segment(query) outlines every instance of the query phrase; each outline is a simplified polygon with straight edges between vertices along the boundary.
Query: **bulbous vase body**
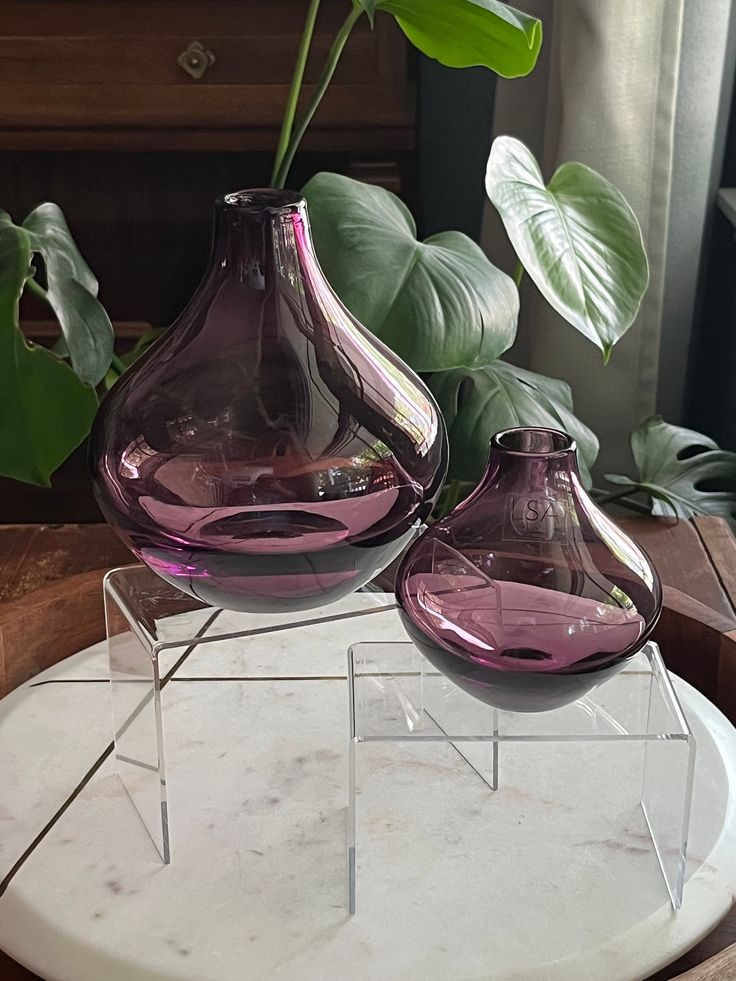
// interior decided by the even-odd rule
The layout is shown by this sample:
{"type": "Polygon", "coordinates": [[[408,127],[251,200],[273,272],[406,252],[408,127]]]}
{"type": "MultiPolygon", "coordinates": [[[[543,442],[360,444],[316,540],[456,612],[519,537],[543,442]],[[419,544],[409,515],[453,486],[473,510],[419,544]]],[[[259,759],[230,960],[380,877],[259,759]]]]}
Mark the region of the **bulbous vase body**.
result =
{"type": "Polygon", "coordinates": [[[202,284],[179,320],[120,380],[104,400],[93,428],[90,453],[96,497],[105,516],[136,555],[166,580],[211,605],[246,611],[301,610],[331,602],[364,585],[401,552],[417,526],[428,517],[444,479],[447,451],[442,417],[427,389],[411,370],[353,318],[328,285],[314,256],[305,202],[290,192],[263,190],[229,194],[217,203],[213,253],[202,284]]]}
{"type": "Polygon", "coordinates": [[[510,711],[543,711],[572,702],[617,672],[644,645],[658,618],[662,603],[660,579],[646,554],[591,499],[580,482],[574,443],[565,433],[540,429],[515,429],[494,436],[488,466],[478,488],[447,517],[435,524],[408,549],[397,574],[397,596],[407,632],[431,663],[469,693],[492,705],[510,711]]]}

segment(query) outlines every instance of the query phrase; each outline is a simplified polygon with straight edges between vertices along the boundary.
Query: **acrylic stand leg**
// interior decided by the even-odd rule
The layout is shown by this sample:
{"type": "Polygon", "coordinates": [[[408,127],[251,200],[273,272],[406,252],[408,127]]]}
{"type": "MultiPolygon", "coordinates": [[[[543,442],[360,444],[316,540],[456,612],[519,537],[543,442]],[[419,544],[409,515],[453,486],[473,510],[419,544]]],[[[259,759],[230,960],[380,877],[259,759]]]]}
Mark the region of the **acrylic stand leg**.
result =
{"type": "MultiPolygon", "coordinates": [[[[169,691],[182,679],[180,670],[191,654],[205,647],[217,660],[226,644],[235,645],[239,662],[242,650],[247,654],[242,663],[255,670],[259,680],[305,682],[313,692],[316,680],[330,684],[344,677],[344,654],[348,625],[361,623],[369,636],[395,630],[398,637],[404,633],[394,614],[394,598],[377,592],[353,595],[335,606],[299,614],[284,613],[272,617],[217,611],[166,583],[142,565],[113,570],[105,577],[104,588],[114,733],[114,758],[120,779],[165,864],[171,860],[173,849],[171,829],[176,818],[171,805],[177,787],[168,787],[164,732],[164,702],[169,691]],[[259,634],[271,636],[270,655],[263,655],[260,645],[250,646],[259,634]],[[310,643],[303,644],[301,629],[320,630],[310,643]],[[335,630],[341,639],[332,640],[335,630]]],[[[176,773],[177,759],[171,758],[170,773],[176,773]]]]}
{"type": "MultiPolygon", "coordinates": [[[[444,743],[452,746],[491,790],[499,788],[498,755],[500,743],[538,756],[543,744],[552,744],[551,767],[566,744],[575,748],[575,760],[587,753],[607,754],[606,765],[614,775],[606,788],[609,802],[624,801],[629,790],[639,802],[672,906],[681,907],[695,754],[695,743],[656,645],[650,642],[619,675],[576,703],[552,712],[519,715],[489,708],[458,689],[429,665],[410,643],[364,643],[351,646],[348,658],[350,721],[348,823],[348,886],[350,911],[355,913],[357,881],[356,854],[361,755],[368,743],[444,743]]],[[[580,774],[560,771],[559,780],[572,786],[580,774]]],[[[478,847],[478,841],[467,841],[468,848],[478,847]]]]}
{"type": "Polygon", "coordinates": [[[158,652],[145,635],[125,617],[120,604],[115,600],[108,579],[106,583],[105,598],[114,736],[114,751],[118,772],[124,786],[165,864],[170,863],[170,845],[159,662],[158,652]]]}
{"type": "MultiPolygon", "coordinates": [[[[390,675],[377,670],[369,676],[377,690],[386,685],[404,712],[406,722],[410,727],[418,724],[424,715],[492,792],[498,788],[499,774],[499,711],[494,708],[489,709],[493,739],[489,748],[486,742],[475,744],[463,741],[454,741],[427,709],[424,703],[425,661],[413,646],[402,643],[390,646],[406,649],[408,653],[406,669],[403,675],[390,675]],[[402,683],[410,692],[402,691],[402,683]],[[412,697],[419,700],[413,704],[412,697]]],[[[348,677],[349,723],[347,828],[346,832],[348,905],[351,916],[356,912],[356,775],[357,752],[361,739],[357,730],[356,702],[355,653],[358,648],[376,648],[380,645],[362,644],[350,648],[348,654],[348,677]]],[[[364,673],[361,682],[369,677],[364,673]]]]}
{"type": "MultiPolygon", "coordinates": [[[[472,698],[435,671],[411,643],[392,639],[353,645],[348,664],[350,727],[347,855],[349,908],[355,911],[357,882],[356,848],[361,816],[356,806],[369,769],[363,765],[370,744],[385,744],[388,763],[378,774],[385,788],[403,782],[425,799],[419,813],[426,826],[442,802],[442,787],[430,778],[435,772],[458,775],[466,771],[493,803],[490,810],[478,802],[486,817],[475,837],[464,842],[465,825],[454,827],[459,857],[472,854],[479,841],[494,843],[487,829],[498,814],[512,815],[510,833],[518,823],[513,809],[527,794],[542,800],[566,789],[574,793],[567,812],[579,817],[581,798],[591,810],[602,800],[630,816],[636,809],[641,830],[635,830],[634,851],[642,852],[645,841],[656,856],[674,908],[682,902],[695,745],[656,645],[648,644],[623,672],[578,702],[554,712],[522,715],[495,710],[472,698]],[[400,759],[401,744],[414,744],[409,752],[446,752],[441,770],[415,766],[409,780],[400,759]],[[581,783],[580,765],[597,754],[597,771],[587,783],[581,783]],[[504,743],[504,780],[499,782],[500,743],[504,743]]],[[[230,616],[226,627],[207,632],[219,613],[172,588],[141,566],[108,573],[104,590],[108,632],[116,764],[128,794],[165,863],[171,859],[170,813],[164,750],[162,691],[197,645],[230,641],[333,619],[360,617],[393,609],[391,598],[370,597],[369,608],[324,615],[319,610],[307,624],[289,620],[263,624],[230,616]]],[[[290,681],[315,680],[314,648],[289,647],[290,681]],[[305,675],[294,668],[302,656],[305,675]]],[[[605,843],[615,842],[620,829],[607,820],[605,843]]],[[[339,679],[329,655],[319,671],[339,679]]],[[[381,875],[390,875],[391,861],[383,858],[381,875]]],[[[452,801],[443,816],[452,823],[452,801]]],[[[369,615],[361,625],[381,620],[369,615]]],[[[370,806],[372,790],[362,800],[370,806]]],[[[568,852],[574,866],[576,852],[568,852]]]]}
{"type": "Polygon", "coordinates": [[[641,803],[648,829],[675,909],[681,908],[685,877],[688,833],[695,762],[695,743],[656,645],[648,644],[648,658],[651,670],[649,697],[647,709],[646,731],[651,735],[661,734],[661,738],[648,739],[644,744],[644,760],[642,778],[641,803]],[[675,787],[681,790],[681,801],[676,799],[675,787]],[[677,805],[672,808],[673,795],[677,805]]]}
{"type": "Polygon", "coordinates": [[[174,672],[200,642],[204,642],[203,634],[219,612],[168,585],[143,566],[131,566],[113,570],[106,575],[103,586],[107,633],[114,736],[114,753],[118,774],[134,806],[164,862],[168,864],[171,858],[171,843],[163,725],[162,690],[174,672]]]}

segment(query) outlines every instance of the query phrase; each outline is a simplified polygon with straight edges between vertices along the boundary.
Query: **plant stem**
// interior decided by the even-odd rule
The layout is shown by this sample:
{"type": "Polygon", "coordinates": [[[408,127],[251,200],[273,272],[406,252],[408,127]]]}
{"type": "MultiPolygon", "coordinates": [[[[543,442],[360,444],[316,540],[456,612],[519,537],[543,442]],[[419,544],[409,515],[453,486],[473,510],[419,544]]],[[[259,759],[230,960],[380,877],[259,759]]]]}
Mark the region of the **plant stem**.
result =
{"type": "Polygon", "coordinates": [[[296,129],[291,136],[287,150],[274,176],[274,186],[279,188],[285,185],[293,159],[303,136],[316,111],[319,106],[333,76],[343,50],[353,27],[362,14],[362,9],[358,6],[353,6],[349,14],[338,32],[331,46],[325,66],[319,79],[313,96],[297,124],[296,129]]]}
{"type": "Polygon", "coordinates": [[[111,359],[111,363],[110,365],[117,374],[121,375],[125,372],[126,368],[125,366],[119,358],[119,357],[113,354],[111,359]]]}
{"type": "Polygon", "coordinates": [[[524,274],[525,270],[523,264],[519,261],[517,264],[514,275],[514,280],[516,284],[517,288],[520,287],[524,274]]]}
{"type": "Polygon", "coordinates": [[[614,492],[606,492],[596,488],[593,489],[593,493],[596,503],[600,506],[614,502],[640,513],[647,514],[651,513],[651,508],[645,504],[635,500],[629,496],[633,488],[628,487],[614,492]]]}
{"type": "Polygon", "coordinates": [[[597,504],[602,505],[620,500],[628,495],[632,489],[630,486],[616,491],[608,492],[597,488],[593,488],[593,492],[597,504]]]}
{"type": "Polygon", "coordinates": [[[50,304],[47,291],[32,277],[28,277],[25,282],[25,286],[28,290],[31,293],[48,304],[50,304]]]}
{"type": "Polygon", "coordinates": [[[616,503],[622,506],[641,514],[651,514],[652,510],[650,506],[641,502],[637,501],[631,497],[627,496],[619,499],[616,503]]]}
{"type": "Polygon", "coordinates": [[[276,186],[277,175],[281,169],[286,152],[290,141],[300,93],[319,6],[321,0],[310,0],[309,6],[300,42],[279,138],[271,179],[272,185],[276,186]]]}
{"type": "Polygon", "coordinates": [[[453,511],[457,504],[462,491],[462,485],[459,479],[452,480],[447,489],[447,496],[445,502],[444,501],[445,514],[448,514],[453,511]]]}

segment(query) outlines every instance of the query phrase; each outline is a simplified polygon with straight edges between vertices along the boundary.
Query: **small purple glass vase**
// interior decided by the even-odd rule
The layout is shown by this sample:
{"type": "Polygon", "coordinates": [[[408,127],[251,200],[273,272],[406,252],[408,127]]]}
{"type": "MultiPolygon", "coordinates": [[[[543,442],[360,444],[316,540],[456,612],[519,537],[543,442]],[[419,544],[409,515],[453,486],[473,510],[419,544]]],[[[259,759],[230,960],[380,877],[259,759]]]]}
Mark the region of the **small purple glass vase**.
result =
{"type": "Polygon", "coordinates": [[[502,431],[492,438],[489,462],[479,486],[449,516],[430,527],[408,550],[397,573],[397,597],[406,631],[431,663],[460,687],[488,704],[510,711],[544,711],[570,703],[616,673],[642,647],[656,624],[663,603],[659,578],[648,556],[592,500],[581,485],[574,442],[565,432],[524,428],[502,431]]]}
{"type": "Polygon", "coordinates": [[[332,602],[366,584],[397,556],[430,513],[446,473],[446,437],[441,414],[425,386],[404,363],[352,317],[326,281],[315,257],[304,199],[288,191],[254,190],[229,194],[217,202],[214,241],[209,268],[189,305],[168,332],[120,379],[103,402],[93,428],[90,450],[95,493],[104,515],[133,552],[164,579],[211,605],[253,612],[302,610],[332,602]]]}

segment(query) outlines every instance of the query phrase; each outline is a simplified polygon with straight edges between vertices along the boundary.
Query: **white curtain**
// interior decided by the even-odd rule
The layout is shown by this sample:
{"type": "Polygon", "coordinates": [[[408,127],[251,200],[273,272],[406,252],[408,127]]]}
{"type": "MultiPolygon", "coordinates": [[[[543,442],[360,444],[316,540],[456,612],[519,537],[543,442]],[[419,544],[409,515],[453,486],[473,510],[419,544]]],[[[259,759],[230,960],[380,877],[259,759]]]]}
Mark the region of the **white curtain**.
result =
{"type": "MultiPolygon", "coordinates": [[[[543,374],[566,379],[573,387],[577,414],[597,432],[602,443],[597,473],[630,469],[629,434],[645,417],[662,410],[675,423],[682,409],[687,358],[704,227],[714,195],[724,107],[724,78],[731,71],[729,29],[732,0],[532,0],[518,5],[542,18],[546,37],[538,68],[527,79],[498,81],[493,134],[508,133],[525,141],[539,158],[547,180],[559,163],[576,159],[598,170],[622,191],[640,220],[650,262],[650,285],[636,323],[614,349],[609,366],[603,367],[599,350],[558,317],[527,280],[522,287],[522,312],[518,341],[509,359],[543,374]]],[[[506,269],[513,268],[503,230],[491,206],[486,208],[482,243],[493,260],[506,269]]]]}

